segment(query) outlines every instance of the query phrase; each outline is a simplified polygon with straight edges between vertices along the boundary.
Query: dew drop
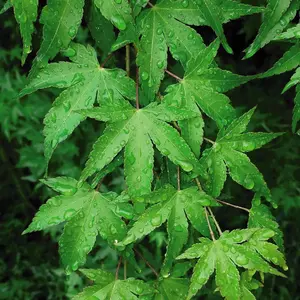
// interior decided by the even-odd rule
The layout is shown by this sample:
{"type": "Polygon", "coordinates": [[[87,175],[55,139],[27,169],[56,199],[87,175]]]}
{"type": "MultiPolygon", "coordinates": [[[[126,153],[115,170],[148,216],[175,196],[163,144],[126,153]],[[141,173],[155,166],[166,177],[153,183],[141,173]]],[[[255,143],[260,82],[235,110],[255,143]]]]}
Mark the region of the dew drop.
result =
{"type": "Polygon", "coordinates": [[[186,161],[178,160],[177,162],[184,171],[188,172],[192,171],[193,167],[194,166],[190,163],[186,161]]]}
{"type": "Polygon", "coordinates": [[[162,221],[162,217],[159,215],[155,216],[155,217],[150,220],[152,221],[150,221],[153,226],[158,226],[160,225],[162,221]]]}
{"type": "Polygon", "coordinates": [[[114,16],[112,16],[111,20],[112,22],[118,29],[122,31],[126,29],[127,27],[126,23],[122,16],[118,15],[114,16]]]}
{"type": "Polygon", "coordinates": [[[142,72],[141,76],[142,80],[147,80],[149,78],[149,74],[148,73],[144,71],[145,72],[142,72]]]}

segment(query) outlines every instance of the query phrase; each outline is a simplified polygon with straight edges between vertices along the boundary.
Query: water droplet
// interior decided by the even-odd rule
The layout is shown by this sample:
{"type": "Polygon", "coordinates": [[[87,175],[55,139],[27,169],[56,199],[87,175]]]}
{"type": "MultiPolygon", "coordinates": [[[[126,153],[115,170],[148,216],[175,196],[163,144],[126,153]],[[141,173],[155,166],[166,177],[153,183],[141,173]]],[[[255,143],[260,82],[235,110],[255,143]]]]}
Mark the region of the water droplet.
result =
{"type": "Polygon", "coordinates": [[[162,61],[158,61],[157,63],[157,67],[160,69],[162,69],[164,65],[162,61]]]}
{"type": "Polygon", "coordinates": [[[162,221],[162,217],[159,215],[155,216],[155,217],[150,220],[152,221],[150,221],[152,225],[156,227],[156,226],[160,226],[162,221]]]}
{"type": "Polygon", "coordinates": [[[236,260],[237,264],[244,265],[246,265],[249,261],[250,260],[246,257],[247,256],[241,255],[237,257],[236,260]]]}
{"type": "Polygon", "coordinates": [[[112,16],[111,20],[112,22],[118,29],[122,31],[126,29],[127,27],[126,23],[122,16],[118,15],[114,16],[112,16]]]}
{"type": "Polygon", "coordinates": [[[73,27],[70,27],[68,33],[71,38],[74,38],[76,34],[77,31],[75,27],[71,26],[73,27]]]}
{"type": "Polygon", "coordinates": [[[74,262],[71,267],[73,271],[76,271],[78,269],[79,263],[78,262],[74,262]]]}
{"type": "Polygon", "coordinates": [[[183,0],[182,3],[181,3],[184,8],[187,8],[189,5],[189,1],[187,0],[183,0]]]}
{"type": "Polygon", "coordinates": [[[188,172],[192,171],[193,167],[194,166],[190,163],[186,161],[178,160],[177,162],[184,171],[188,172]]]}
{"type": "Polygon", "coordinates": [[[161,35],[163,32],[162,28],[158,28],[156,32],[157,32],[158,35],[161,35]]]}
{"type": "Polygon", "coordinates": [[[69,220],[75,215],[76,211],[75,209],[69,209],[67,210],[66,210],[64,214],[64,218],[65,220],[69,220]]]}
{"type": "Polygon", "coordinates": [[[145,72],[142,72],[141,76],[142,80],[147,80],[149,78],[149,74],[148,73],[144,71],[145,72]]]}
{"type": "Polygon", "coordinates": [[[114,3],[121,4],[122,2],[122,0],[113,0],[116,2],[114,3]]]}
{"type": "Polygon", "coordinates": [[[255,184],[253,180],[250,178],[246,178],[244,182],[244,184],[245,188],[250,189],[250,190],[254,188],[255,184]]]}

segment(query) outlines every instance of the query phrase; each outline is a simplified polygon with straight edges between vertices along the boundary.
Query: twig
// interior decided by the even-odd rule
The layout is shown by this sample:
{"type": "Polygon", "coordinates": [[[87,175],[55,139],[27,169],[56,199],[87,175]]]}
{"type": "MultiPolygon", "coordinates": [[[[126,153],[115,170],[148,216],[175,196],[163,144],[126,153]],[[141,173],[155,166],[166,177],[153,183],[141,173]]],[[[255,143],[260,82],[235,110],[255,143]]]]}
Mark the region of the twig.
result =
{"type": "Polygon", "coordinates": [[[148,4],[151,8],[155,6],[149,2],[148,3],[148,4]]]}
{"type": "Polygon", "coordinates": [[[203,139],[208,142],[212,144],[215,144],[215,142],[209,139],[204,137],[203,139]]]}
{"type": "Polygon", "coordinates": [[[202,191],[202,187],[200,182],[198,178],[195,178],[195,181],[198,187],[199,191],[202,191]]]}
{"type": "Polygon", "coordinates": [[[126,69],[127,75],[129,78],[130,74],[130,45],[126,45],[126,69]]]}
{"type": "Polygon", "coordinates": [[[220,236],[222,235],[222,231],[213,213],[210,207],[207,207],[211,216],[212,217],[214,222],[216,226],[220,236]]]}
{"type": "Polygon", "coordinates": [[[177,166],[177,188],[179,192],[181,188],[181,177],[180,168],[181,167],[177,166]]]}
{"type": "Polygon", "coordinates": [[[139,251],[134,248],[133,249],[140,257],[152,271],[156,276],[158,278],[159,278],[159,274],[158,273],[152,266],[144,257],[139,251]]]}
{"type": "Polygon", "coordinates": [[[244,207],[238,206],[224,201],[216,199],[216,201],[225,205],[230,206],[241,210],[248,211],[246,212],[250,213],[250,210],[244,207]]]}
{"type": "Polygon", "coordinates": [[[171,76],[172,77],[179,81],[183,80],[181,79],[183,78],[178,77],[178,76],[171,72],[166,69],[165,68],[165,72],[171,76]]]}
{"type": "Polygon", "coordinates": [[[128,279],[127,278],[127,260],[125,260],[124,263],[124,280],[128,279]]]}
{"type": "Polygon", "coordinates": [[[216,240],[212,229],[211,226],[208,215],[207,208],[204,208],[206,219],[209,229],[212,240],[214,241],[216,240]]]}
{"type": "Polygon", "coordinates": [[[181,129],[175,121],[172,122],[174,126],[177,130],[179,133],[180,135],[181,133],[181,129]]]}
{"type": "Polygon", "coordinates": [[[96,188],[96,191],[99,191],[104,179],[103,177],[99,182],[96,188]]]}
{"type": "Polygon", "coordinates": [[[110,54],[109,54],[102,64],[100,66],[102,69],[105,65],[113,55],[113,53],[112,53],[110,54]]]}
{"type": "Polygon", "coordinates": [[[120,257],[117,267],[115,275],[115,280],[118,280],[118,276],[120,267],[121,266],[122,258],[123,257],[120,257]]]}
{"type": "Polygon", "coordinates": [[[137,66],[136,71],[136,109],[137,109],[141,108],[139,106],[139,70],[137,66]]]}

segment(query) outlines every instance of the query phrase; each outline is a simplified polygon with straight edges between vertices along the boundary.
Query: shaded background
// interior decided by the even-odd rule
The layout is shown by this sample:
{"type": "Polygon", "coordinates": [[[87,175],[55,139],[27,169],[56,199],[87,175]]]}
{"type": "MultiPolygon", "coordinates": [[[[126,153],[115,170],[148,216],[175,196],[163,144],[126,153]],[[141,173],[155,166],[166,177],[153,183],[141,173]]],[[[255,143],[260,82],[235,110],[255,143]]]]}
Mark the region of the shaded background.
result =
{"type": "MultiPolygon", "coordinates": [[[[59,261],[57,241],[63,226],[57,226],[45,231],[22,236],[22,231],[27,227],[36,211],[53,193],[39,182],[45,172],[45,161],[43,155],[43,118],[59,91],[54,89],[48,89],[20,99],[16,96],[26,82],[26,77],[40,42],[41,34],[41,26],[36,23],[37,33],[33,39],[33,52],[29,57],[25,66],[21,67],[20,62],[22,45],[18,28],[11,9],[0,17],[1,38],[0,47],[0,195],[0,299],[68,299],[80,291],[85,283],[79,273],[74,273],[70,276],[65,276],[59,261]]],[[[285,248],[289,269],[286,279],[266,276],[264,289],[258,290],[256,294],[258,299],[300,299],[299,282],[300,278],[299,265],[300,251],[299,243],[300,233],[299,219],[300,207],[300,136],[291,134],[291,124],[294,93],[293,89],[281,96],[281,92],[292,73],[287,73],[273,78],[253,81],[228,93],[235,107],[242,113],[256,105],[258,107],[249,127],[252,131],[286,132],[286,134],[260,150],[250,153],[250,157],[264,175],[274,197],[279,203],[278,210],[272,211],[284,232],[285,240],[285,248]]],[[[224,26],[227,38],[234,51],[235,55],[229,55],[221,48],[217,60],[220,67],[244,75],[256,74],[266,70],[291,46],[286,43],[274,42],[262,49],[251,59],[243,61],[243,50],[248,46],[255,36],[261,21],[261,15],[253,15],[231,22],[224,26]]],[[[90,121],[81,124],[70,138],[58,147],[51,161],[49,176],[65,175],[77,178],[93,143],[103,128],[97,123],[90,121]]],[[[165,230],[159,228],[144,241],[142,249],[144,255],[158,270],[164,254],[166,242],[165,230]]],[[[113,271],[117,262],[117,254],[99,238],[95,248],[88,258],[86,267],[104,267],[113,271]]],[[[247,221],[247,215],[242,212],[225,206],[221,211],[217,211],[217,217],[222,228],[229,229],[245,226],[247,221]]],[[[228,179],[221,198],[249,208],[253,194],[243,189],[228,179]]],[[[122,167],[105,178],[101,187],[102,191],[112,190],[120,193],[125,187],[122,167]]],[[[84,43],[94,43],[84,22],[75,40],[84,43]]],[[[216,37],[208,27],[197,28],[207,45],[216,37]]],[[[205,136],[214,139],[216,135],[215,125],[207,118],[205,136]]],[[[124,68],[124,52],[120,49],[111,63],[124,68]]],[[[217,294],[212,294],[211,290],[203,290],[201,299],[221,299],[217,294]]],[[[178,74],[183,70],[170,58],[169,68],[178,74]]],[[[264,5],[266,1],[254,0],[246,3],[264,5]]],[[[141,274],[141,279],[149,274],[149,270],[145,267],[141,274]]],[[[169,84],[173,81],[168,77],[163,84],[169,84]]],[[[1,8],[4,2],[0,0],[1,8]]]]}

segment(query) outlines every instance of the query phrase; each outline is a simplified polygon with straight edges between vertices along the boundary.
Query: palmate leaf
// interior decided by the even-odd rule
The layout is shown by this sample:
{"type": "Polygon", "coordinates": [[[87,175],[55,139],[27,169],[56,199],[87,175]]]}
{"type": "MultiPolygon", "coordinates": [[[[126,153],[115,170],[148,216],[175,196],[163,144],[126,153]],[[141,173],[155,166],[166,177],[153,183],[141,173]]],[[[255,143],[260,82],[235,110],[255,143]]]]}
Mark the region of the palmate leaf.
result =
{"type": "Polygon", "coordinates": [[[131,197],[136,197],[150,192],[153,173],[153,149],[152,142],[162,154],[166,156],[174,163],[182,167],[183,170],[188,172],[192,171],[197,174],[201,174],[202,170],[198,161],[195,157],[190,148],[180,136],[176,129],[165,122],[175,121],[195,117],[198,113],[187,108],[177,109],[179,108],[169,107],[163,104],[159,105],[154,103],[142,109],[136,109],[124,101],[124,105],[118,107],[114,106],[109,106],[103,103],[100,107],[87,110],[77,111],[85,117],[89,117],[94,118],[100,121],[108,121],[108,124],[102,136],[95,143],[79,182],[85,181],[90,176],[99,171],[112,161],[117,154],[125,147],[125,175],[129,193],[131,197]]]}
{"type": "Polygon", "coordinates": [[[116,50],[121,47],[131,42],[136,42],[137,38],[137,34],[133,17],[130,5],[128,1],[112,0],[93,0],[95,5],[99,8],[103,16],[108,20],[116,27],[120,30],[120,34],[116,41],[112,46],[112,50],[116,50]]]}
{"type": "Polygon", "coordinates": [[[298,0],[294,1],[290,8],[291,0],[268,0],[268,4],[264,13],[264,17],[263,22],[259,30],[258,34],[252,44],[246,49],[246,53],[245,58],[249,58],[253,56],[259,49],[263,47],[268,43],[279,33],[285,28],[290,21],[294,18],[299,5],[298,0]]]}
{"type": "Polygon", "coordinates": [[[227,22],[231,19],[236,19],[243,15],[252,14],[260,11],[262,9],[229,0],[208,0],[182,1],[160,0],[154,6],[144,11],[141,15],[138,22],[142,36],[140,41],[137,61],[141,70],[140,74],[142,86],[150,102],[158,90],[160,82],[164,75],[164,70],[167,64],[167,49],[169,49],[173,57],[181,62],[184,67],[190,59],[196,57],[205,46],[201,38],[194,29],[183,24],[194,25],[209,25],[214,29],[225,47],[229,52],[231,50],[226,41],[221,24],[227,22]]]}
{"type": "Polygon", "coordinates": [[[281,135],[283,133],[244,133],[254,111],[254,108],[235,120],[228,126],[221,129],[215,142],[212,147],[204,151],[203,155],[200,161],[204,167],[208,170],[206,187],[210,194],[215,197],[219,196],[226,179],[226,166],[229,170],[229,173],[232,179],[247,189],[252,190],[263,196],[269,201],[271,201],[271,195],[262,175],[244,152],[252,151],[261,147],[275,138],[281,135]]]}
{"type": "Polygon", "coordinates": [[[193,187],[178,191],[171,186],[167,186],[146,196],[144,196],[137,199],[138,201],[147,203],[156,204],[149,207],[137,220],[129,231],[127,237],[118,245],[128,245],[147,235],[162,224],[167,221],[168,239],[168,245],[164,263],[161,273],[164,275],[168,275],[174,259],[180,252],[187,241],[188,237],[188,218],[193,225],[201,234],[208,235],[208,229],[205,217],[204,206],[217,206],[218,204],[214,199],[195,187],[193,187]]]}
{"type": "Polygon", "coordinates": [[[20,26],[20,30],[23,41],[23,45],[22,64],[24,64],[28,54],[31,52],[31,37],[34,30],[33,24],[37,18],[38,0],[10,0],[11,3],[14,9],[14,12],[16,19],[20,26]]]}
{"type": "Polygon", "coordinates": [[[59,143],[65,140],[74,130],[85,117],[75,112],[77,110],[91,108],[95,101],[96,95],[99,103],[104,102],[108,104],[116,104],[125,102],[123,97],[130,99],[135,99],[135,92],[134,81],[127,77],[125,72],[120,69],[107,69],[100,67],[96,57],[96,53],[93,48],[89,46],[86,48],[79,44],[72,44],[70,48],[66,51],[73,63],[65,62],[55,63],[49,64],[32,79],[29,84],[21,91],[20,96],[23,96],[41,89],[50,87],[67,88],[58,97],[55,101],[52,108],[45,117],[44,122],[45,126],[44,130],[45,140],[45,156],[48,163],[53,152],[59,143]]]}
{"type": "Polygon", "coordinates": [[[129,278],[125,280],[117,280],[113,274],[100,269],[81,269],[80,271],[87,277],[91,280],[94,281],[94,285],[86,288],[79,294],[72,299],[77,300],[84,300],[97,299],[101,300],[118,299],[134,300],[141,298],[138,296],[144,296],[153,294],[155,292],[153,288],[146,283],[141,280],[137,280],[133,278],[129,278]]]}
{"type": "Polygon", "coordinates": [[[254,229],[235,230],[231,232],[224,232],[218,240],[212,241],[206,238],[201,238],[199,243],[194,245],[177,258],[180,259],[186,258],[189,259],[199,258],[194,270],[191,280],[191,283],[187,299],[191,299],[206,283],[216,269],[216,284],[219,289],[222,296],[229,300],[241,299],[241,294],[240,275],[237,267],[268,273],[280,276],[285,276],[269,264],[270,256],[274,255],[273,263],[285,268],[285,263],[282,254],[277,250],[268,245],[271,249],[264,248],[266,242],[264,242],[275,234],[265,229],[252,228],[254,229]],[[260,248],[265,250],[260,252],[260,248]]]}
{"type": "Polygon", "coordinates": [[[95,243],[97,235],[100,234],[102,238],[106,239],[111,246],[123,239],[126,235],[126,225],[116,213],[118,205],[114,202],[116,195],[112,193],[103,194],[91,189],[89,185],[85,184],[81,188],[77,189],[78,182],[71,178],[66,178],[57,178],[43,181],[52,188],[64,194],[49,199],[46,204],[42,205],[30,225],[23,233],[23,234],[41,230],[60,223],[66,221],[63,233],[59,241],[59,249],[62,262],[66,269],[66,273],[69,274],[85,263],[87,254],[91,251],[95,243]]]}
{"type": "MultiPolygon", "coordinates": [[[[41,15],[40,22],[43,26],[43,39],[32,68],[30,75],[31,77],[35,77],[40,68],[43,67],[58,54],[61,49],[66,49],[73,38],[75,37],[83,15],[84,0],[49,0],[43,10],[41,15]]],[[[25,2],[31,2],[29,1],[22,0],[25,2]]]]}
{"type": "Polygon", "coordinates": [[[165,103],[178,107],[187,106],[196,111],[198,111],[197,106],[207,115],[215,121],[219,127],[221,127],[227,124],[235,118],[235,111],[231,105],[228,97],[221,93],[229,90],[248,81],[251,77],[237,75],[227,71],[212,67],[211,65],[216,54],[219,46],[218,40],[216,40],[208,46],[208,47],[201,51],[195,59],[192,59],[188,62],[184,78],[177,84],[169,86],[167,90],[167,93],[164,98],[165,103]]]}

